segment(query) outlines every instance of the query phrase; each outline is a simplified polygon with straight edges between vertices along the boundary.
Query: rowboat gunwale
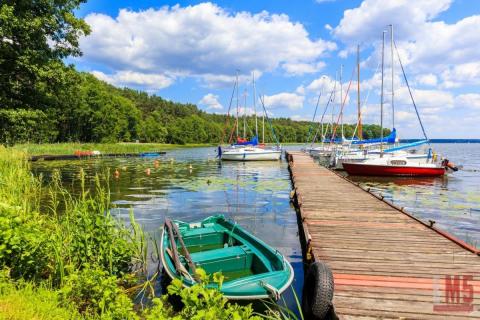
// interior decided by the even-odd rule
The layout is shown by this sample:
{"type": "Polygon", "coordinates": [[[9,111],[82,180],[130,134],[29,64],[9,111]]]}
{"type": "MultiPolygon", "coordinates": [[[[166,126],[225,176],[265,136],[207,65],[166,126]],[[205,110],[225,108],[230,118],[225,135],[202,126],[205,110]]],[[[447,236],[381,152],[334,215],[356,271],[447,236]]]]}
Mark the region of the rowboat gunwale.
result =
{"type": "MultiPolygon", "coordinates": [[[[270,251],[281,262],[284,267],[283,270],[275,271],[271,271],[264,273],[257,274],[232,280],[223,284],[222,288],[230,284],[241,285],[241,283],[250,280],[261,281],[263,277],[267,278],[269,276],[288,272],[289,274],[288,278],[284,283],[282,287],[276,290],[280,295],[287,290],[288,287],[292,284],[294,276],[294,269],[284,255],[247,231],[243,228],[226,219],[221,215],[217,215],[206,218],[198,223],[201,224],[208,219],[216,217],[223,217],[224,221],[229,224],[240,230],[257,242],[258,245],[270,251]]],[[[168,232],[166,236],[166,228],[164,227],[162,231],[160,245],[160,255],[162,264],[165,271],[171,280],[176,278],[180,279],[184,288],[190,287],[196,283],[193,278],[190,280],[184,277],[180,277],[175,274],[175,269],[171,270],[169,265],[166,260],[166,251],[165,246],[168,242],[168,232]]],[[[273,296],[270,294],[239,295],[230,295],[222,292],[227,299],[232,300],[250,300],[267,299],[273,296]]],[[[183,223],[188,225],[192,224],[177,220],[172,220],[172,223],[183,223]]],[[[253,246],[250,242],[249,246],[253,246]]]]}

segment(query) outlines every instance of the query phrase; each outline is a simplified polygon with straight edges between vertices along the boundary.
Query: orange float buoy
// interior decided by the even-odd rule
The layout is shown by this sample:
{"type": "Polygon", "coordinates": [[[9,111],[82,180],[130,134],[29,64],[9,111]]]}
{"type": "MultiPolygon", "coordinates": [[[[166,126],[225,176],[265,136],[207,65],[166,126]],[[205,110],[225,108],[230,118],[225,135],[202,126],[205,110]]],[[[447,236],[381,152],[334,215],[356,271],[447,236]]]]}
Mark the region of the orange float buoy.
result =
{"type": "Polygon", "coordinates": [[[114,176],[117,180],[120,176],[120,173],[118,169],[115,169],[114,176]]]}
{"type": "Polygon", "coordinates": [[[159,167],[159,162],[160,161],[156,160],[154,162],[154,167],[157,168],[159,167]]]}
{"type": "Polygon", "coordinates": [[[150,167],[149,169],[148,167],[145,171],[145,172],[148,177],[151,173],[150,167]]]}

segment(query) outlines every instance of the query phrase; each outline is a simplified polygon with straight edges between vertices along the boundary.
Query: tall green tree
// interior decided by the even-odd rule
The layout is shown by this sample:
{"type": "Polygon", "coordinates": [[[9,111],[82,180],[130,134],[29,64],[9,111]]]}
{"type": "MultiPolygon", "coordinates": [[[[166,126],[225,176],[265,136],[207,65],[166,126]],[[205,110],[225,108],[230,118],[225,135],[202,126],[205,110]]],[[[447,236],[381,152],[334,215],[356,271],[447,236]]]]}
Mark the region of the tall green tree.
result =
{"type": "Polygon", "coordinates": [[[0,6],[0,107],[33,107],[37,108],[48,106],[50,95],[55,94],[56,90],[64,84],[64,78],[58,73],[64,73],[65,69],[62,59],[71,56],[80,56],[79,37],[90,34],[90,29],[83,19],[75,17],[73,11],[87,0],[2,0],[0,6]]]}

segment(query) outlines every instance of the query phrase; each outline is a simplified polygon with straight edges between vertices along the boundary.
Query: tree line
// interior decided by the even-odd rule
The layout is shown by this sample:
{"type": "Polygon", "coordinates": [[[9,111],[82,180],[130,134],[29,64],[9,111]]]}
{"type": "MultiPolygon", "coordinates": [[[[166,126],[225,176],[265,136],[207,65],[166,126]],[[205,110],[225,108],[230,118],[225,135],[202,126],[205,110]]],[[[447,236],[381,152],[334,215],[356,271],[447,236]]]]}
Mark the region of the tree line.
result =
{"type": "MultiPolygon", "coordinates": [[[[216,143],[229,141],[234,127],[234,119],[229,119],[224,115],[206,113],[193,104],[183,104],[170,101],[157,96],[126,88],[120,89],[101,81],[89,73],[79,72],[73,66],[64,64],[65,57],[81,55],[77,40],[82,36],[88,36],[90,29],[83,19],[75,17],[73,11],[85,0],[59,0],[54,2],[20,1],[7,0],[0,7],[0,143],[11,144],[29,142],[38,143],[61,142],[106,142],[133,141],[183,144],[188,143],[216,143]]],[[[273,142],[277,139],[281,142],[305,142],[312,130],[310,122],[276,118],[265,122],[265,141],[273,142]]],[[[364,138],[379,136],[380,128],[375,125],[364,125],[364,138]]],[[[248,136],[252,137],[254,126],[254,117],[247,117],[248,136]]],[[[354,126],[348,124],[345,128],[346,137],[350,137],[354,126]]]]}

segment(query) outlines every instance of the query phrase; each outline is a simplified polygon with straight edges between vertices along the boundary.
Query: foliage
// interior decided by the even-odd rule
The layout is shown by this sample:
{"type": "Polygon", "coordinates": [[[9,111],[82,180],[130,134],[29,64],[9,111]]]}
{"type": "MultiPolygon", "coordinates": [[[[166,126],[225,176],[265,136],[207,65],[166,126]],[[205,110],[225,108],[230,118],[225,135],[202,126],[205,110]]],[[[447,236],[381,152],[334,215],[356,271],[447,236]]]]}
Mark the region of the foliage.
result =
{"type": "Polygon", "coordinates": [[[4,142],[8,145],[15,143],[24,143],[28,142],[39,143],[44,143],[50,141],[55,140],[58,134],[55,121],[53,121],[51,116],[47,115],[44,111],[38,110],[12,109],[0,109],[0,141],[4,142]]]}
{"type": "Polygon", "coordinates": [[[153,301],[153,307],[148,309],[144,313],[145,320],[177,319],[175,320],[188,319],[196,320],[211,319],[230,319],[235,320],[250,319],[254,320],[263,319],[259,316],[254,315],[251,305],[243,306],[229,303],[219,290],[223,282],[223,277],[220,273],[213,274],[213,282],[218,286],[213,288],[206,285],[212,283],[211,278],[201,269],[197,269],[197,274],[202,281],[188,288],[183,288],[181,280],[175,278],[168,288],[168,295],[161,298],[155,298],[153,301]],[[176,313],[167,300],[173,296],[181,297],[182,307],[180,311],[176,313]]]}
{"type": "Polygon", "coordinates": [[[99,266],[85,266],[85,268],[79,271],[75,271],[66,277],[64,286],[60,289],[60,299],[63,305],[69,306],[73,303],[83,315],[88,316],[100,315],[103,319],[137,319],[137,316],[133,309],[133,302],[117,284],[118,280],[117,277],[111,275],[99,266]]]}
{"type": "Polygon", "coordinates": [[[25,282],[21,281],[16,283],[10,279],[8,269],[0,270],[0,319],[19,320],[29,319],[44,320],[72,320],[81,319],[81,316],[73,305],[68,303],[62,306],[61,305],[58,292],[52,290],[44,285],[36,286],[30,282],[25,282]]]}
{"type": "MultiPolygon", "coordinates": [[[[180,147],[177,145],[158,143],[56,143],[54,144],[18,144],[12,147],[11,150],[18,150],[30,155],[53,154],[72,154],[78,150],[88,151],[97,150],[103,153],[134,153],[169,150],[180,147]]],[[[204,144],[187,144],[181,146],[183,148],[206,146],[204,144]]]]}
{"type": "Polygon", "coordinates": [[[76,56],[80,55],[78,38],[91,32],[85,21],[74,16],[74,12],[84,0],[31,1],[13,0],[1,1],[0,10],[0,71],[0,105],[7,105],[11,107],[18,107],[35,106],[49,100],[49,96],[55,93],[65,84],[62,77],[58,77],[58,71],[65,69],[62,59],[71,55],[76,56]]]}

